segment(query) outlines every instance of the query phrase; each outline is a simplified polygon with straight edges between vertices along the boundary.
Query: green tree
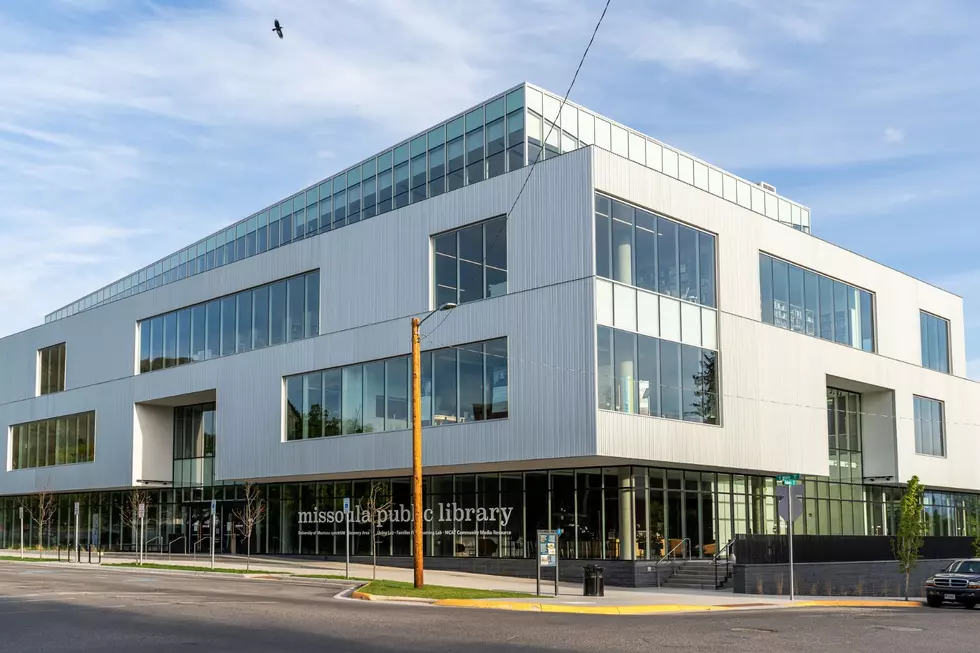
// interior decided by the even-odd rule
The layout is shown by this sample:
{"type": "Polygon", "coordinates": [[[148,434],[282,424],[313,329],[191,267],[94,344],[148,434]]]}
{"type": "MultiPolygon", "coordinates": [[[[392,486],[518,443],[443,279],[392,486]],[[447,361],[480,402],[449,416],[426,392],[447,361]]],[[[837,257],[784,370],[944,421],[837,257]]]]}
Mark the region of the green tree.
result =
{"type": "Polygon", "coordinates": [[[924,519],[924,489],[917,476],[913,476],[908,482],[900,502],[898,532],[893,541],[893,550],[898,561],[900,570],[905,576],[905,601],[909,599],[909,584],[912,571],[917,567],[924,538],[926,527],[924,519]]]}

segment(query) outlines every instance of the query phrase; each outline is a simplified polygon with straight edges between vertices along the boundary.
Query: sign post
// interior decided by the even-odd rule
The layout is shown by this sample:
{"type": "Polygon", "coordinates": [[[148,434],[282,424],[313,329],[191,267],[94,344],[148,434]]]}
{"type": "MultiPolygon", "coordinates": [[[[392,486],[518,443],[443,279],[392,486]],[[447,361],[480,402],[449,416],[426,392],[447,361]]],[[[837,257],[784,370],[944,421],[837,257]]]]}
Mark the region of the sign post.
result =
{"type": "Polygon", "coordinates": [[[81,562],[80,557],[79,528],[79,524],[80,504],[77,500],[74,504],[75,528],[75,535],[74,540],[76,551],[76,562],[81,562]]]}
{"type": "Polygon", "coordinates": [[[788,542],[790,589],[790,600],[795,601],[795,582],[793,545],[794,535],[794,522],[803,514],[804,486],[800,484],[799,475],[784,475],[777,478],[781,484],[776,488],[777,504],[777,513],[788,523],[788,542]]]}
{"type": "Polygon", "coordinates": [[[215,515],[216,511],[216,499],[211,499],[211,534],[210,540],[211,545],[210,549],[211,559],[211,569],[214,569],[215,565],[215,553],[216,519],[215,515]]]}
{"type": "Polygon", "coordinates": [[[541,568],[555,568],[555,585],[554,594],[557,598],[559,594],[559,573],[558,538],[561,534],[561,530],[552,531],[546,530],[541,530],[537,531],[538,539],[537,585],[537,595],[541,596],[541,568]]]}
{"type": "Polygon", "coordinates": [[[21,558],[24,559],[24,507],[20,505],[19,512],[20,522],[20,526],[21,558]]]}
{"type": "Polygon", "coordinates": [[[145,518],[145,504],[141,502],[138,506],[138,518],[139,522],[138,543],[137,542],[139,564],[142,565],[144,560],[144,544],[145,518]]]}
{"type": "Polygon", "coordinates": [[[350,530],[350,497],[345,497],[343,501],[343,507],[345,518],[345,554],[346,558],[345,573],[346,578],[350,579],[350,548],[349,544],[350,530]]]}

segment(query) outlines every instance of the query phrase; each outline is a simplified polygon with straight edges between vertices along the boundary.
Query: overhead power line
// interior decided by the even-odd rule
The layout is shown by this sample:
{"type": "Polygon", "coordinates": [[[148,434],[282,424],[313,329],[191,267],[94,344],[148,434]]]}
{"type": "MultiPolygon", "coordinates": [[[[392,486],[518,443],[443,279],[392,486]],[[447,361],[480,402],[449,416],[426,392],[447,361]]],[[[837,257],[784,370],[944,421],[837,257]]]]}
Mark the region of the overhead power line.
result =
{"type": "MultiPolygon", "coordinates": [[[[593,44],[599,29],[611,4],[611,0],[606,0],[603,10],[596,24],[590,39],[583,53],[567,90],[558,108],[557,113],[543,141],[547,143],[559,120],[563,109],[573,89],[581,70],[593,44]]],[[[513,213],[522,195],[545,148],[541,147],[529,167],[522,185],[506,215],[508,220],[513,213]]],[[[422,340],[430,337],[439,329],[455,308],[447,311],[445,316],[426,335],[422,335],[422,340]]],[[[487,255],[493,248],[500,236],[506,229],[498,230],[490,245],[484,249],[485,253],[482,263],[486,264],[487,255]]],[[[457,287],[465,287],[462,283],[457,287]]]]}

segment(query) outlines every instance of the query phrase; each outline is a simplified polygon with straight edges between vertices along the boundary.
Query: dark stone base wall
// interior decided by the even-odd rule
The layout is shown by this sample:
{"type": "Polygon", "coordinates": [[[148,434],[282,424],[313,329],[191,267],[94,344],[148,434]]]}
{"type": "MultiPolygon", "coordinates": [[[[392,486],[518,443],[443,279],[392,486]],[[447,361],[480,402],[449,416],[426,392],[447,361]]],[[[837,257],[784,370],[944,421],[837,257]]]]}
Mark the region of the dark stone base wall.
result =
{"type": "MultiPolygon", "coordinates": [[[[869,562],[801,563],[794,565],[796,594],[805,596],[904,597],[905,577],[900,571],[896,560],[869,562]]],[[[735,565],[734,587],[735,593],[754,594],[789,595],[789,564],[784,564],[735,565]]],[[[909,586],[909,596],[922,596],[924,583],[927,578],[948,566],[954,560],[948,559],[921,560],[911,575],[909,586]]]]}
{"type": "MultiPolygon", "coordinates": [[[[583,583],[583,566],[593,564],[603,567],[604,584],[614,587],[655,587],[657,583],[657,570],[652,561],[582,560],[565,560],[559,562],[560,581],[570,583],[583,583]]],[[[532,578],[536,578],[535,559],[470,558],[426,557],[424,563],[426,569],[442,571],[453,571],[480,574],[532,578]]],[[[387,567],[409,568],[413,567],[413,559],[409,557],[378,557],[378,564],[387,567]]],[[[351,556],[351,563],[371,565],[372,560],[369,556],[351,556]]],[[[554,583],[554,569],[542,569],[542,581],[554,583]]],[[[343,562],[345,558],[336,556],[326,556],[327,561],[343,562]]],[[[669,572],[664,568],[659,571],[665,579],[669,572]]]]}

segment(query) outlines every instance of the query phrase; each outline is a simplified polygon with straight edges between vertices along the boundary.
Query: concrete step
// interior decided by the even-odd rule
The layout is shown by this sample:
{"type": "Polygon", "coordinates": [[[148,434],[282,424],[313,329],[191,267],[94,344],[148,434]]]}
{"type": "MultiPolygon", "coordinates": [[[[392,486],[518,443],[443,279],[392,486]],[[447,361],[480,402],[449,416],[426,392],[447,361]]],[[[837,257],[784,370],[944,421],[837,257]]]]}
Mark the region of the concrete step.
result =
{"type": "Polygon", "coordinates": [[[700,581],[679,581],[672,580],[663,582],[662,581],[661,588],[687,589],[714,589],[714,584],[712,580],[700,581]]]}

